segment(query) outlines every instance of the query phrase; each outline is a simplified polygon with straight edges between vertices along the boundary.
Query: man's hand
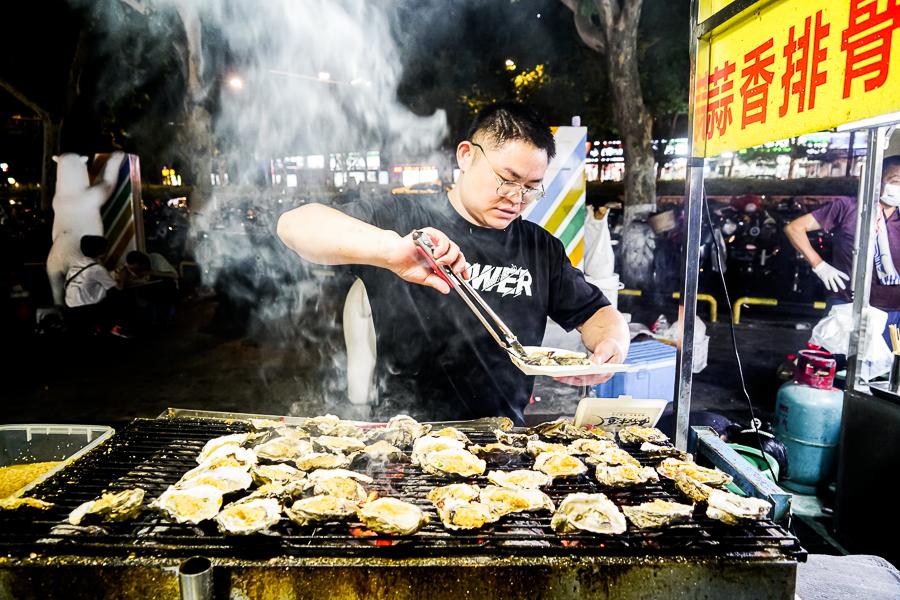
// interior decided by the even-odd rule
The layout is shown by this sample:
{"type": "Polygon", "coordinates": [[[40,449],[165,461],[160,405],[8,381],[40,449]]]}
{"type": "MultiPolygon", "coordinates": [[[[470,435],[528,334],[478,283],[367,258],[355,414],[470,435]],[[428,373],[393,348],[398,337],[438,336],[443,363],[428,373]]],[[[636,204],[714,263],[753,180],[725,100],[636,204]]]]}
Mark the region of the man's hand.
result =
{"type": "Polygon", "coordinates": [[[822,281],[827,289],[835,293],[846,288],[846,285],[843,280],[849,281],[850,277],[823,260],[812,270],[822,281]]]}
{"type": "MultiPolygon", "coordinates": [[[[388,246],[386,259],[387,267],[400,278],[409,282],[432,287],[444,294],[449,294],[451,289],[448,283],[434,272],[423,257],[419,254],[411,233],[401,238],[397,238],[388,246]]],[[[454,273],[468,279],[467,263],[457,244],[451,241],[445,233],[433,228],[427,227],[420,229],[429,235],[434,245],[434,255],[436,264],[449,266],[454,273]]]]}
{"type": "MultiPolygon", "coordinates": [[[[594,364],[603,364],[607,363],[618,364],[623,363],[625,359],[625,353],[622,347],[616,340],[609,338],[598,343],[589,358],[594,364]]],[[[613,377],[614,373],[607,373],[603,374],[598,374],[577,376],[559,377],[554,378],[555,380],[565,384],[576,386],[586,386],[604,383],[613,377]]]]}

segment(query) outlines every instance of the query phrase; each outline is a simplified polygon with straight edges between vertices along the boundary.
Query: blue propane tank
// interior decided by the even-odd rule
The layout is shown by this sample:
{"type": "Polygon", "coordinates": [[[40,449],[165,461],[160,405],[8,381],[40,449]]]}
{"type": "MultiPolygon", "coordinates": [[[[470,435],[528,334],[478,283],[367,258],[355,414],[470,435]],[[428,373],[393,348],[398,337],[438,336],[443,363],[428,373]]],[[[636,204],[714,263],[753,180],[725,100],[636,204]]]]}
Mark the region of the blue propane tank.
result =
{"type": "Polygon", "coordinates": [[[833,473],[840,432],[843,403],[843,392],[833,387],[836,361],[826,353],[813,350],[800,350],[793,380],[781,386],[776,397],[774,432],[786,448],[788,456],[788,476],[782,483],[784,488],[802,494],[814,494],[818,486],[833,473]]]}

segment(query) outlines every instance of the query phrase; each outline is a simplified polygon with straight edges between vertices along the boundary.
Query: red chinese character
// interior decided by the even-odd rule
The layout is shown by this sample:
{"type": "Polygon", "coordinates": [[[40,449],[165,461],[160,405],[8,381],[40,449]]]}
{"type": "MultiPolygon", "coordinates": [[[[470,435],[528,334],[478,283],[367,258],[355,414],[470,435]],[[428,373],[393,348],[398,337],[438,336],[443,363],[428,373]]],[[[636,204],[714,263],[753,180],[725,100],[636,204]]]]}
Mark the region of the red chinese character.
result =
{"type": "Polygon", "coordinates": [[[842,33],[841,49],[846,53],[846,61],[844,79],[843,98],[849,98],[853,80],[867,75],[873,75],[864,80],[864,90],[868,92],[878,88],[886,82],[890,63],[890,51],[893,31],[900,26],[900,0],[888,0],[887,8],[882,12],[878,12],[878,0],[851,0],[850,13],[848,26],[842,33]]]}
{"type": "Polygon", "coordinates": [[[749,124],[756,122],[765,124],[768,98],[768,89],[773,79],[774,73],[769,67],[773,65],[775,58],[774,53],[762,56],[773,49],[773,37],[768,40],[744,56],[745,66],[741,72],[744,82],[740,89],[743,101],[742,118],[741,128],[743,129],[749,124]]]}
{"type": "Polygon", "coordinates": [[[709,84],[707,114],[707,138],[712,139],[714,130],[718,130],[720,136],[724,135],[728,127],[733,120],[730,106],[734,96],[732,90],[734,83],[731,79],[736,67],[734,63],[726,62],[722,68],[717,67],[709,78],[709,84]]]}
{"type": "Polygon", "coordinates": [[[813,109],[815,105],[816,89],[827,81],[827,73],[818,69],[827,56],[827,48],[822,47],[823,39],[829,35],[830,24],[822,24],[822,10],[816,13],[815,26],[813,30],[812,52],[810,52],[810,38],[811,16],[805,19],[803,35],[795,39],[795,27],[791,26],[789,32],[789,40],[783,49],[783,54],[786,59],[786,70],[782,77],[783,102],[779,109],[779,116],[784,117],[789,109],[791,95],[798,96],[798,113],[803,112],[806,108],[813,109]],[[792,81],[796,75],[800,75],[796,81],[792,81]]]}
{"type": "Polygon", "coordinates": [[[709,78],[707,72],[698,77],[695,86],[694,119],[695,127],[699,128],[702,126],[705,132],[704,118],[707,110],[708,92],[709,78]]]}

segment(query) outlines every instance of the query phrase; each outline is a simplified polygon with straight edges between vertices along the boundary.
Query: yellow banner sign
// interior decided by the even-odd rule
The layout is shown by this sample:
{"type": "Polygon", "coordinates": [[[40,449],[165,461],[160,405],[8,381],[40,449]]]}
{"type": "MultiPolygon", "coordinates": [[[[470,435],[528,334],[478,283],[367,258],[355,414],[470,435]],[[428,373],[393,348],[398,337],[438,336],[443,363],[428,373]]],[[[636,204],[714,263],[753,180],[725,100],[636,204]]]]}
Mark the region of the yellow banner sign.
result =
{"type": "Polygon", "coordinates": [[[699,0],[698,7],[698,21],[702,22],[725,7],[733,2],[735,0],[699,0]]]}
{"type": "Polygon", "coordinates": [[[900,0],[781,0],[742,16],[713,33],[709,41],[698,44],[698,61],[694,103],[694,153],[698,156],[711,156],[768,142],[831,128],[835,126],[900,110],[900,0]]]}

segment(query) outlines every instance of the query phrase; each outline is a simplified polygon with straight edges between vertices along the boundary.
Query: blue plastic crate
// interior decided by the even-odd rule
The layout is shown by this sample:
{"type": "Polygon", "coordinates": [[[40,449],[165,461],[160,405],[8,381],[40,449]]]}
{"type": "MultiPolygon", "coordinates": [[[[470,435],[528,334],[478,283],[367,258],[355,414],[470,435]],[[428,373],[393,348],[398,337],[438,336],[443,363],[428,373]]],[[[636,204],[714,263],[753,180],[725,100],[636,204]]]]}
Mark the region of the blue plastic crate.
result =
{"type": "Polygon", "coordinates": [[[671,403],[674,396],[676,347],[654,340],[648,340],[640,342],[631,343],[625,363],[636,367],[628,372],[618,373],[605,383],[594,386],[594,396],[604,398],[615,398],[621,395],[628,395],[638,399],[664,399],[671,403]]]}

